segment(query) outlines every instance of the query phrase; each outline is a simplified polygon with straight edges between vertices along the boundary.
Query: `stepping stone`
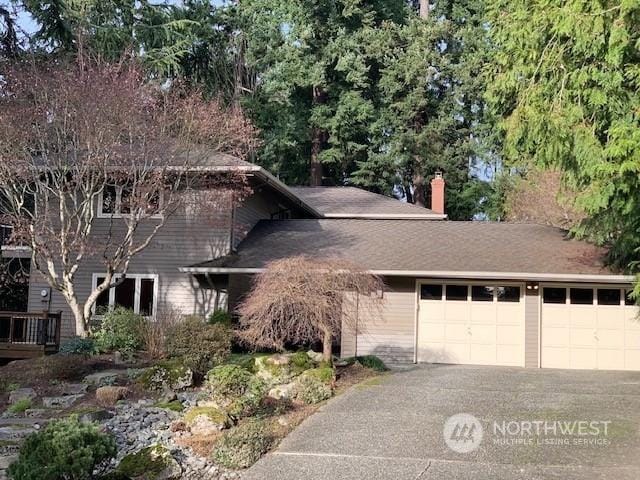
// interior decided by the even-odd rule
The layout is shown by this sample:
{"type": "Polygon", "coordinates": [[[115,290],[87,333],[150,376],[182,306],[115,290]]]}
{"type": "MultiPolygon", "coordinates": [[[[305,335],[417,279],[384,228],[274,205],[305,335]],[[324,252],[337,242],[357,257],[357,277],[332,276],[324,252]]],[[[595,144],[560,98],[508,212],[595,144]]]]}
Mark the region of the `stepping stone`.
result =
{"type": "Polygon", "coordinates": [[[47,408],[66,408],[70,407],[74,403],[81,398],[84,397],[84,394],[78,394],[76,395],[68,395],[53,397],[43,397],[42,400],[43,406],[47,408]]]}
{"type": "Polygon", "coordinates": [[[32,433],[36,431],[36,429],[32,427],[0,427],[0,442],[16,442],[22,440],[32,433]]]}
{"type": "Polygon", "coordinates": [[[37,396],[36,392],[31,388],[20,388],[11,392],[9,396],[9,402],[12,404],[18,401],[27,399],[31,400],[37,396]]]}
{"type": "Polygon", "coordinates": [[[18,456],[16,455],[9,455],[7,456],[0,456],[0,470],[6,470],[11,464],[12,463],[17,460],[18,456]]]}
{"type": "Polygon", "coordinates": [[[48,411],[48,410],[44,409],[32,408],[34,409],[29,409],[25,410],[25,417],[32,418],[40,418],[45,417],[48,411]]]}
{"type": "Polygon", "coordinates": [[[66,383],[61,385],[61,393],[64,395],[72,395],[83,394],[87,392],[89,385],[86,383],[66,383]]]}
{"type": "Polygon", "coordinates": [[[116,370],[107,370],[99,372],[88,375],[84,377],[83,382],[97,387],[113,385],[122,373],[122,371],[116,370]]]}

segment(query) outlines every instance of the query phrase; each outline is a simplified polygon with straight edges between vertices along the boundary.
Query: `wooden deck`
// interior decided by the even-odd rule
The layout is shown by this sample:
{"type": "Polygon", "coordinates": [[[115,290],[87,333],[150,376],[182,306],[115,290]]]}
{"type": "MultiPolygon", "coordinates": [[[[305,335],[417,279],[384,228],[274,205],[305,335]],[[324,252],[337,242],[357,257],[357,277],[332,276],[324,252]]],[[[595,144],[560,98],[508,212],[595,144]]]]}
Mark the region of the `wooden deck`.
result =
{"type": "Polygon", "coordinates": [[[59,347],[62,316],[61,312],[52,313],[48,312],[35,313],[27,312],[0,312],[0,358],[7,358],[16,359],[36,357],[57,352],[59,347]]]}

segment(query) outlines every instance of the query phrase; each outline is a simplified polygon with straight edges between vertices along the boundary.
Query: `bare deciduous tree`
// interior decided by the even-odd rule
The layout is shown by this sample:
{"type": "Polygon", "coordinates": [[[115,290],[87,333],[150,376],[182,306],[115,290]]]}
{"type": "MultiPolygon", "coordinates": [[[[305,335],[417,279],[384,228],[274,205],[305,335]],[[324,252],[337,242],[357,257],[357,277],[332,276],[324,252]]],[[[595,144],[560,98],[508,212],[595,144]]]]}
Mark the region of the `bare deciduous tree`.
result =
{"type": "Polygon", "coordinates": [[[87,335],[93,305],[101,293],[123,281],[132,259],[148,246],[172,214],[189,202],[212,218],[246,195],[248,187],[241,173],[221,173],[206,162],[214,156],[224,154],[244,155],[256,145],[256,132],[238,108],[226,108],[218,100],[204,100],[202,94],[177,85],[160,87],[148,82],[138,64],[126,60],[113,64],[80,55],[75,61],[56,60],[41,63],[36,60],[10,65],[4,70],[0,87],[0,182],[1,222],[13,226],[11,241],[31,247],[31,266],[44,276],[52,288],[61,292],[73,313],[78,335],[87,335]],[[76,280],[78,271],[88,258],[100,258],[104,266],[104,280],[84,299],[78,298],[76,280]],[[102,222],[100,234],[93,234],[98,221],[102,222]]]}
{"type": "Polygon", "coordinates": [[[382,292],[384,285],[381,279],[352,263],[338,259],[312,259],[301,256],[272,262],[256,277],[252,290],[238,308],[240,323],[238,334],[241,340],[254,347],[283,349],[286,343],[301,344],[322,340],[324,360],[331,361],[332,340],[338,337],[343,326],[351,328],[356,326],[359,315],[377,315],[383,303],[382,292]]]}
{"type": "Polygon", "coordinates": [[[585,217],[575,205],[577,194],[563,183],[561,173],[554,170],[543,170],[532,168],[521,178],[517,179],[513,185],[507,192],[505,200],[506,221],[537,223],[554,226],[566,229],[570,229],[576,225],[585,217]]]}

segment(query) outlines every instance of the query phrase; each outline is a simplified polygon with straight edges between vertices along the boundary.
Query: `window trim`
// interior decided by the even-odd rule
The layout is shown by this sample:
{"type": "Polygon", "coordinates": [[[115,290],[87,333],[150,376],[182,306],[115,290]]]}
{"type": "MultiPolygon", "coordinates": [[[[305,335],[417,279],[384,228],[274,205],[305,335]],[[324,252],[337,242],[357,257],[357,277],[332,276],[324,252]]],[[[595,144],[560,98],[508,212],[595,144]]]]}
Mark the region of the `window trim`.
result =
{"type": "MultiPolygon", "coordinates": [[[[114,186],[116,190],[116,198],[114,204],[114,213],[103,212],[105,187],[103,188],[99,195],[97,212],[97,218],[129,218],[133,215],[129,213],[122,213],[120,212],[122,204],[122,196],[123,186],[113,185],[108,186],[114,186]]],[[[157,213],[144,218],[154,218],[159,219],[163,218],[163,213],[157,213]]],[[[159,198],[160,209],[163,207],[164,201],[164,195],[161,191],[159,198]]]]}
{"type": "MultiPolygon", "coordinates": [[[[153,296],[153,311],[152,315],[144,317],[150,318],[154,318],[157,312],[157,308],[159,287],[158,274],[131,274],[127,273],[126,278],[135,280],[134,301],[134,313],[139,314],[140,310],[141,279],[150,279],[154,281],[153,296]]],[[[105,277],[106,273],[92,273],[92,290],[96,289],[98,278],[105,277]]],[[[111,288],[108,290],[109,296],[109,307],[111,308],[115,306],[115,288],[111,288]]],[[[96,303],[92,307],[92,313],[100,318],[102,315],[96,315],[96,303]]],[[[114,274],[114,279],[118,279],[122,277],[122,274],[114,274]]]]}
{"type": "Polygon", "coordinates": [[[444,302],[448,301],[459,302],[463,302],[466,300],[446,300],[446,287],[448,284],[457,285],[465,285],[468,287],[467,302],[472,302],[472,286],[487,286],[494,287],[494,294],[492,302],[474,302],[476,303],[491,304],[489,303],[514,304],[523,304],[525,298],[526,286],[523,282],[507,281],[502,282],[498,281],[474,280],[462,281],[459,279],[432,279],[428,278],[421,278],[416,280],[416,296],[418,302],[436,302],[440,301],[444,302]],[[499,302],[497,295],[497,287],[519,287],[520,294],[517,302],[499,302]],[[431,285],[442,285],[443,289],[442,299],[421,299],[421,286],[426,284],[431,285]]]}

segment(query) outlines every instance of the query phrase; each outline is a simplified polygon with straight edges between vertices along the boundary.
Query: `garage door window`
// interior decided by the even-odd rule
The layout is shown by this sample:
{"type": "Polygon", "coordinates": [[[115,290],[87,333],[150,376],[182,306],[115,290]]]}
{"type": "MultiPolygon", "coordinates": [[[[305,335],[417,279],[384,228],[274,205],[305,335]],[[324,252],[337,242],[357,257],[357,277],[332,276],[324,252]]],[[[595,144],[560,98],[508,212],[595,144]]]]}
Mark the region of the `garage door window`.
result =
{"type": "Polygon", "coordinates": [[[516,286],[498,286],[497,289],[497,296],[498,302],[520,302],[520,287],[516,286]]]}
{"type": "Polygon", "coordinates": [[[478,286],[474,285],[472,288],[472,300],[477,301],[492,302],[494,295],[494,287],[490,286],[478,286]]]}
{"type": "Polygon", "coordinates": [[[443,285],[439,284],[422,284],[421,287],[421,300],[442,300],[443,285]]]}
{"type": "Polygon", "coordinates": [[[593,289],[577,288],[570,288],[570,303],[578,305],[593,305],[593,289]]]}
{"type": "Polygon", "coordinates": [[[465,285],[446,285],[446,299],[451,300],[466,301],[468,294],[468,287],[465,285]]]}
{"type": "Polygon", "coordinates": [[[566,304],[566,288],[543,288],[543,299],[544,303],[555,304],[566,304]]]}
{"type": "Polygon", "coordinates": [[[598,305],[613,306],[620,306],[621,294],[620,289],[598,289],[597,291],[598,305]]]}

